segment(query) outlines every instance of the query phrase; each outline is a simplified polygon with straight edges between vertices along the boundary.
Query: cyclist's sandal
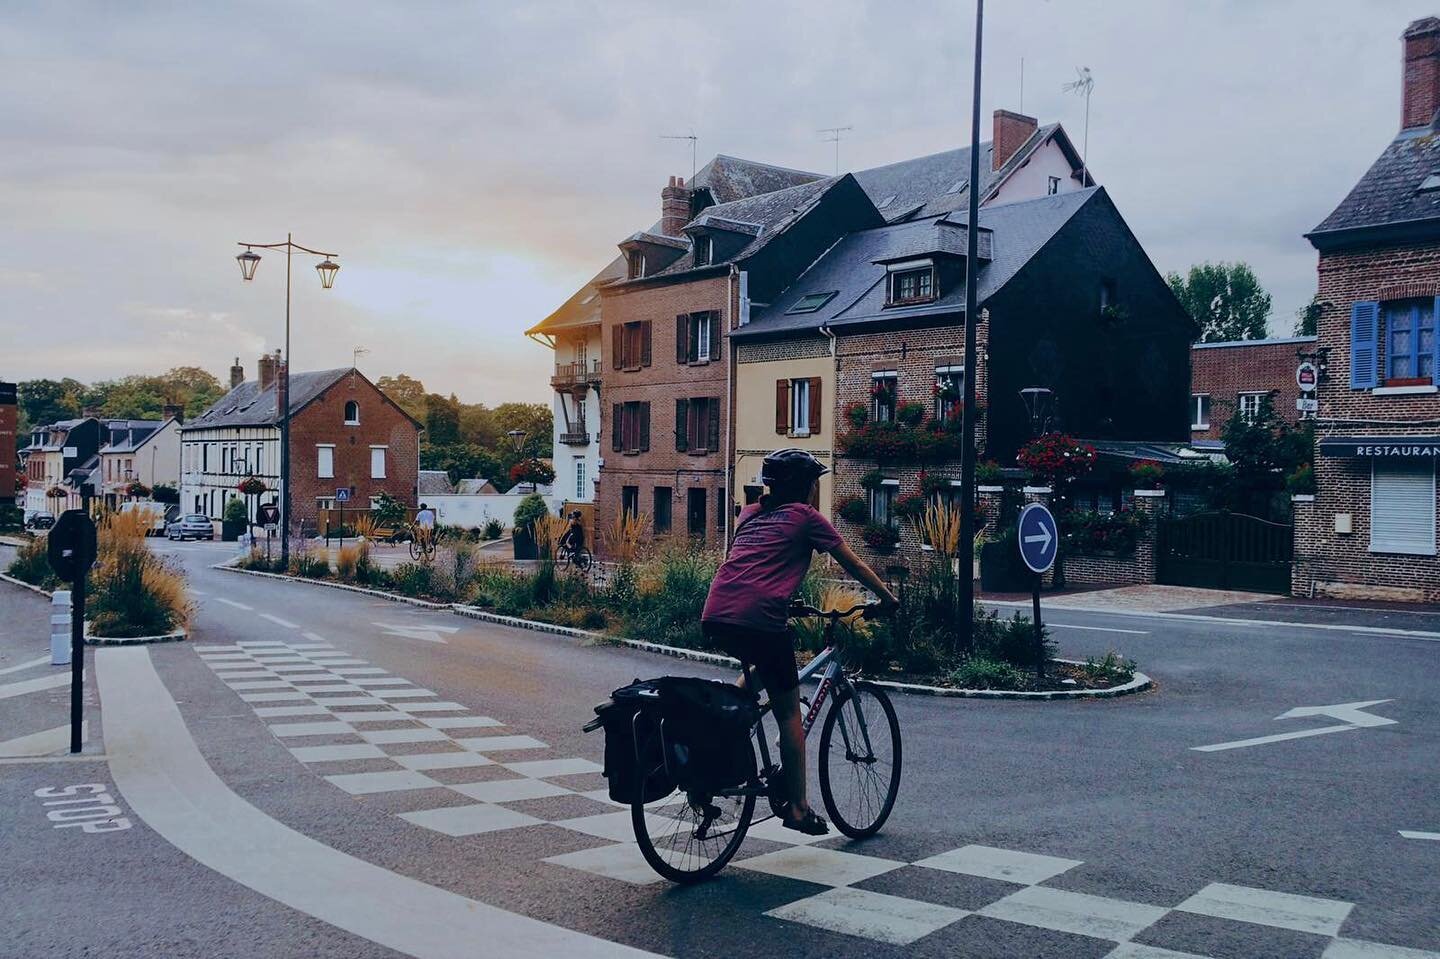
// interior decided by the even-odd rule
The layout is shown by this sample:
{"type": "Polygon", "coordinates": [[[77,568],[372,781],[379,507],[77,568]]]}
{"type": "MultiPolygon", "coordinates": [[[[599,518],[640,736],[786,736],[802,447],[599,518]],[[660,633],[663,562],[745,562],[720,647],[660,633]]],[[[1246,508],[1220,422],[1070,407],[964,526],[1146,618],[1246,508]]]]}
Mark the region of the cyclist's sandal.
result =
{"type": "Polygon", "coordinates": [[[791,805],[788,801],[778,805],[778,814],[783,827],[809,835],[825,835],[829,833],[829,828],[827,822],[810,810],[800,819],[792,819],[789,814],[791,805]]]}

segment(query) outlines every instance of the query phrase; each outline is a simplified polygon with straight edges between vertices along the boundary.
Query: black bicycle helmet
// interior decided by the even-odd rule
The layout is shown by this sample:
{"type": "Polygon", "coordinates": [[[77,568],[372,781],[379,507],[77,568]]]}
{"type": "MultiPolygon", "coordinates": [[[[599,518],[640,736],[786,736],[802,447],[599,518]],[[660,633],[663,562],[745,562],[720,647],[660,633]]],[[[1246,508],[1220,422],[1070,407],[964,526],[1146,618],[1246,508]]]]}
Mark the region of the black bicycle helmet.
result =
{"type": "Polygon", "coordinates": [[[774,452],[765,457],[762,465],[761,478],[764,484],[771,487],[788,485],[801,482],[811,482],[830,471],[809,452],[798,448],[786,448],[774,452]]]}

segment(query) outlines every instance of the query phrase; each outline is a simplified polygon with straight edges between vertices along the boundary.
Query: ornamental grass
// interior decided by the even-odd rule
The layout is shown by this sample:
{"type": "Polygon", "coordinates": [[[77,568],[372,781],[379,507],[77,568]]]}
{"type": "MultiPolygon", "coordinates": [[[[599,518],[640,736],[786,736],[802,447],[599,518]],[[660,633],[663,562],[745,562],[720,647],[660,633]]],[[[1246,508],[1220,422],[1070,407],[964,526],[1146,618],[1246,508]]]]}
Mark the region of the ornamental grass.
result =
{"type": "Polygon", "coordinates": [[[152,552],[146,543],[147,518],[138,511],[110,514],[102,522],[98,531],[97,560],[93,575],[93,589],[88,610],[92,633],[97,636],[123,638],[164,634],[185,627],[193,611],[184,576],[179,568],[152,552]]]}

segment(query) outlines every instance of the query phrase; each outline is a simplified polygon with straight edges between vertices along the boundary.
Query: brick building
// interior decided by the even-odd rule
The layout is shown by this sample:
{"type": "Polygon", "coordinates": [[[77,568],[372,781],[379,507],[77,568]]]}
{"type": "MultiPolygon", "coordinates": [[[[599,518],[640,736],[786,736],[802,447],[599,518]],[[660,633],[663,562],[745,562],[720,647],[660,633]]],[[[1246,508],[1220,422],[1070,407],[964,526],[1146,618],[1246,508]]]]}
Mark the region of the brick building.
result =
{"type": "Polygon", "coordinates": [[[1440,340],[1435,330],[1440,292],[1440,90],[1440,18],[1415,20],[1403,33],[1402,129],[1342,202],[1307,237],[1318,252],[1319,351],[1325,363],[1318,391],[1316,493],[1313,502],[1297,502],[1293,591],[1300,595],[1333,595],[1440,601],[1440,562],[1436,555],[1436,464],[1440,454],[1440,340]]]}
{"type": "Polygon", "coordinates": [[[17,505],[17,464],[18,458],[16,436],[18,415],[17,400],[17,389],[14,383],[0,382],[0,506],[17,505]]]}
{"type": "MultiPolygon", "coordinates": [[[[350,491],[350,503],[363,510],[383,491],[409,506],[416,505],[420,425],[354,367],[293,374],[290,378],[291,501],[296,527],[315,524],[319,510],[333,508],[336,489],[343,487],[350,491]]],[[[270,491],[246,502],[249,507],[281,501],[279,428],[277,394],[283,366],[278,353],[261,357],[257,380],[246,381],[238,363],[232,370],[232,389],[212,407],[181,427],[181,509],[219,519],[228,501],[241,496],[235,486],[251,475],[263,481],[270,491]]]]}
{"type": "Polygon", "coordinates": [[[1301,418],[1295,402],[1301,397],[1295,374],[1302,354],[1313,354],[1316,344],[1316,336],[1258,340],[1199,343],[1192,346],[1190,418],[1191,440],[1198,448],[1219,447],[1222,428],[1237,411],[1257,411],[1263,399],[1269,398],[1276,414],[1292,424],[1301,418]]]}

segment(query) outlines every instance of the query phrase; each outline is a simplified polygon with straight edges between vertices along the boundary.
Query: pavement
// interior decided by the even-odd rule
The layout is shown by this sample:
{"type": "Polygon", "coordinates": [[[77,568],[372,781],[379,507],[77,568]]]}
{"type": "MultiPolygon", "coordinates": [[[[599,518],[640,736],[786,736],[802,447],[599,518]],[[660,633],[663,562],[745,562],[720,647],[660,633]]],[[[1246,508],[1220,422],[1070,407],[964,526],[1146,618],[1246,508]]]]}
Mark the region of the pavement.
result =
{"type": "MultiPolygon", "coordinates": [[[[1120,700],[1039,703],[898,697],[906,759],[899,803],[881,835],[861,843],[834,836],[815,841],[761,823],[718,879],[694,888],[671,887],[642,865],[624,811],[605,798],[600,735],[579,732],[594,704],[634,677],[678,672],[723,677],[708,667],[389,603],[374,597],[212,570],[229,545],[156,543],[187,568],[200,605],[190,643],[94,652],[87,676],[88,755],[0,758],[0,797],[9,827],[0,832],[0,893],[7,905],[6,955],[273,956],[747,955],[1356,959],[1440,958],[1440,905],[1435,894],[1440,832],[1440,635],[1423,611],[1356,609],[1248,598],[1245,616],[1072,608],[1047,602],[1046,615],[1064,654],[1082,657],[1115,649],[1138,660],[1158,688],[1120,700]]],[[[0,745],[65,724],[67,689],[26,686],[59,671],[43,663],[49,607],[42,597],[0,583],[0,672],[0,745]]]]}

